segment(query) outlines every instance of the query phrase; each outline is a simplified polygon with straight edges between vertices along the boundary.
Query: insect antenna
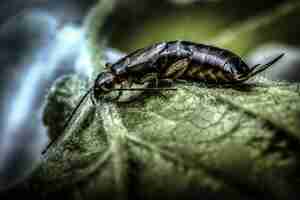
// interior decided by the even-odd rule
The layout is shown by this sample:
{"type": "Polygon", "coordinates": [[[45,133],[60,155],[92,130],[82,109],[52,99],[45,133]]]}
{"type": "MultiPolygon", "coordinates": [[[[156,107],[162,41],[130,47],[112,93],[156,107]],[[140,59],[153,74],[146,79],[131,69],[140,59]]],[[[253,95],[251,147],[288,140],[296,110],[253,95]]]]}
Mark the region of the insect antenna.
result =
{"type": "MultiPolygon", "coordinates": [[[[92,86],[81,98],[79,102],[76,106],[72,111],[63,127],[62,131],[65,131],[69,124],[73,118],[73,117],[76,113],[86,98],[91,92],[92,92],[93,88],[92,86]]],[[[64,134],[60,134],[60,135],[55,136],[46,147],[42,152],[42,154],[45,154],[50,147],[64,134]]]]}
{"type": "MultiPolygon", "coordinates": [[[[74,115],[75,115],[78,110],[88,95],[92,92],[93,88],[92,86],[81,98],[79,102],[76,106],[72,111],[67,120],[63,128],[63,130],[64,132],[72,120],[74,115]]],[[[177,88],[119,88],[117,89],[112,89],[114,90],[121,91],[125,91],[144,90],[142,91],[149,90],[177,90],[177,88]]],[[[42,152],[42,154],[45,154],[50,147],[63,135],[57,135],[46,147],[42,152]]]]}
{"type": "Polygon", "coordinates": [[[117,88],[119,89],[114,89],[112,90],[123,91],[142,91],[151,90],[149,91],[154,90],[177,90],[177,88],[117,88]]]}
{"type": "Polygon", "coordinates": [[[283,53],[281,54],[269,62],[263,65],[259,64],[256,65],[251,68],[250,72],[244,75],[239,77],[240,82],[241,81],[244,81],[260,73],[268,68],[281,59],[285,54],[283,53]]]}

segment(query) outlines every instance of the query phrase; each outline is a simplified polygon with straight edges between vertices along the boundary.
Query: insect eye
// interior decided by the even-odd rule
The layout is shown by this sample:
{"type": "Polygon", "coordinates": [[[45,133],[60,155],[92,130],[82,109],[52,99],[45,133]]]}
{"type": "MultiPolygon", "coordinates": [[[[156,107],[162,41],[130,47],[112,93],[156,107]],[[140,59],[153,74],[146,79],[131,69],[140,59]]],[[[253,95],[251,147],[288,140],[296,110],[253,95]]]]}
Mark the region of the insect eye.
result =
{"type": "Polygon", "coordinates": [[[113,83],[109,81],[110,82],[104,82],[101,87],[104,91],[108,91],[112,89],[113,87],[113,83]]]}

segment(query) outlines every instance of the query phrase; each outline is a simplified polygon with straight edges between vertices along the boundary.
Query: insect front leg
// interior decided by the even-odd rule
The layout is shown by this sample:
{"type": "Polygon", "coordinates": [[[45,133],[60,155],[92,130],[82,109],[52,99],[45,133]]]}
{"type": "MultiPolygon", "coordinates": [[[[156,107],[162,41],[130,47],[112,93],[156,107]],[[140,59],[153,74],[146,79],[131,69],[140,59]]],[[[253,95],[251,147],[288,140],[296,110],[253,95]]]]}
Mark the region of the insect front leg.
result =
{"type": "Polygon", "coordinates": [[[129,76],[127,79],[128,86],[131,87],[132,87],[132,86],[135,81],[133,77],[129,76]]]}
{"type": "Polygon", "coordinates": [[[147,83],[145,82],[154,83],[155,87],[158,87],[159,82],[159,78],[158,73],[149,73],[147,74],[141,78],[138,82],[142,84],[147,83]]]}
{"type": "MultiPolygon", "coordinates": [[[[168,79],[159,79],[159,77],[158,73],[150,73],[146,75],[140,79],[140,83],[149,83],[150,85],[154,83],[154,87],[157,88],[158,88],[159,83],[163,81],[170,80],[168,79]]],[[[159,91],[154,92],[156,93],[160,96],[166,99],[167,99],[167,97],[159,91]]]]}
{"type": "Polygon", "coordinates": [[[91,101],[94,106],[97,105],[95,97],[94,92],[95,91],[91,90],[91,94],[89,98],[90,98],[91,101]]]}
{"type": "Polygon", "coordinates": [[[169,78],[162,78],[164,79],[159,79],[159,83],[165,86],[172,86],[174,84],[174,80],[169,78]]]}

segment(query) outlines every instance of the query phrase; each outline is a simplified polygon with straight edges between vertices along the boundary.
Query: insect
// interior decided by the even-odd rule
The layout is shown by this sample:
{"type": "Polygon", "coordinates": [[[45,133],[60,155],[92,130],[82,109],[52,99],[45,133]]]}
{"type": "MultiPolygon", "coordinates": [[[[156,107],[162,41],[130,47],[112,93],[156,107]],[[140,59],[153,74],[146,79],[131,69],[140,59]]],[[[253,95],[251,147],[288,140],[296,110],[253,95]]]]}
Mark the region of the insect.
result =
{"type": "MultiPolygon", "coordinates": [[[[284,56],[284,54],[279,55],[269,62],[263,65],[258,64],[250,68],[239,56],[228,50],[222,49],[217,47],[185,41],[171,41],[158,43],[145,48],[139,49],[122,58],[114,64],[106,64],[107,70],[99,74],[96,79],[93,86],[87,91],[71,114],[65,126],[66,127],[77,110],[87,96],[92,92],[91,99],[94,104],[98,101],[105,99],[110,92],[115,91],[121,93],[111,100],[117,100],[122,92],[120,91],[131,90],[172,90],[172,88],[157,88],[158,83],[162,81],[172,81],[180,80],[196,82],[218,83],[222,84],[227,83],[232,84],[241,83],[245,81],[270,67],[272,65],[284,56]],[[124,82],[131,84],[136,83],[134,84],[154,83],[155,87],[149,88],[124,88],[124,82]]],[[[55,142],[56,138],[47,146],[44,152],[55,142]]]]}

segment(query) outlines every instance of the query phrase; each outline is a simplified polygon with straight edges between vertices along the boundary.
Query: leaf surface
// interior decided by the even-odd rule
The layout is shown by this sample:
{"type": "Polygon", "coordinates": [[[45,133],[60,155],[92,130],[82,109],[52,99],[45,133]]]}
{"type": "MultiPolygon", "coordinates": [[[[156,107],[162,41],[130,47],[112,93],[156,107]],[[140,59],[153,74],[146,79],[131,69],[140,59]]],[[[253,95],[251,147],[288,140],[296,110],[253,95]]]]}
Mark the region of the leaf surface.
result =
{"type": "MultiPolygon", "coordinates": [[[[101,196],[119,199],[187,198],[194,199],[201,197],[205,199],[227,198],[234,199],[291,199],[296,198],[299,192],[299,174],[296,170],[299,166],[300,112],[299,85],[295,84],[271,82],[263,80],[237,86],[213,86],[202,84],[197,85],[177,84],[178,91],[164,91],[163,96],[156,94],[144,94],[141,98],[128,103],[102,102],[94,107],[88,98],[58,143],[51,148],[43,162],[31,179],[31,188],[45,196],[62,195],[71,199],[95,199],[101,196]]],[[[58,99],[68,107],[75,107],[69,103],[77,101],[79,95],[72,95],[74,91],[81,91],[83,83],[74,77],[68,77],[57,82],[49,96],[46,107],[45,118],[50,130],[55,128],[49,122],[56,121],[55,116],[58,99]]],[[[60,128],[55,127],[56,132],[63,132],[60,128]]]]}

